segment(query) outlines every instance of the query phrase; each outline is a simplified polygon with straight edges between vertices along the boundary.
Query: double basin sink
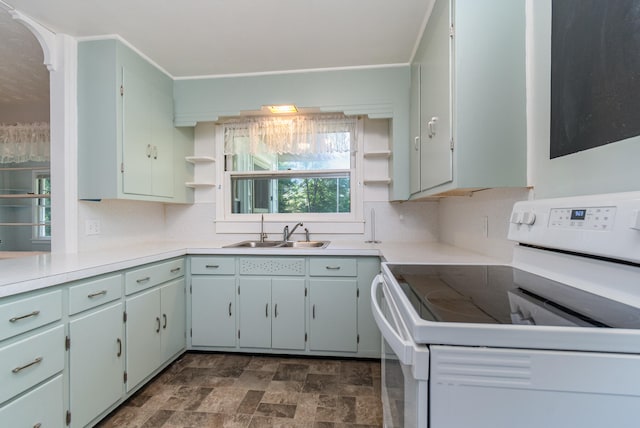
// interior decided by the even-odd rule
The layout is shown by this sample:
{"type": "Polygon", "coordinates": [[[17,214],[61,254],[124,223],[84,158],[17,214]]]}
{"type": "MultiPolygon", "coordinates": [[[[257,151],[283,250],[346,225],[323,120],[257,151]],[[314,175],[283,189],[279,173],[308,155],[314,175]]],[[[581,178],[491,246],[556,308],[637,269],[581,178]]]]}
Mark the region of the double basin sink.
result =
{"type": "Polygon", "coordinates": [[[266,249],[271,248],[279,248],[316,249],[320,249],[325,248],[329,245],[330,241],[256,241],[248,240],[225,246],[225,248],[262,248],[266,249]]]}

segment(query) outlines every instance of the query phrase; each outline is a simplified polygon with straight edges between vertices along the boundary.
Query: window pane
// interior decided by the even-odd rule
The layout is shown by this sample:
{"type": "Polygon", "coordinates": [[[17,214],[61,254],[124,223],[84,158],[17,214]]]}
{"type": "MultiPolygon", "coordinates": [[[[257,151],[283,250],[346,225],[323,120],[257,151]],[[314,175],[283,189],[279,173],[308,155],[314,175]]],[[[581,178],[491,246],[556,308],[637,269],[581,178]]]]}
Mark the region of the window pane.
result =
{"type": "Polygon", "coordinates": [[[232,177],[232,213],[349,213],[351,209],[350,178],[347,174],[342,177],[258,178],[232,177]]]}
{"type": "Polygon", "coordinates": [[[232,170],[240,172],[267,170],[275,171],[292,170],[323,170],[350,169],[351,155],[347,151],[346,153],[316,154],[297,155],[285,154],[263,154],[259,155],[243,154],[237,154],[232,156],[232,170]]]}

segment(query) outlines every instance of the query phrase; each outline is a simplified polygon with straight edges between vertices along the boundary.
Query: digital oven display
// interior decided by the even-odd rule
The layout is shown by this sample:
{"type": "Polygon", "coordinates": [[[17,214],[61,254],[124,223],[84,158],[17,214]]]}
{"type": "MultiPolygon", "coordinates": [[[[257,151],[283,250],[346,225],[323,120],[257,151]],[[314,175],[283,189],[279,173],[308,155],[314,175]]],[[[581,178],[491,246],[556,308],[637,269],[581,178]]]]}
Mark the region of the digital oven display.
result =
{"type": "Polygon", "coordinates": [[[572,210],[571,211],[571,220],[585,220],[586,214],[586,210],[584,209],[574,209],[572,210]]]}

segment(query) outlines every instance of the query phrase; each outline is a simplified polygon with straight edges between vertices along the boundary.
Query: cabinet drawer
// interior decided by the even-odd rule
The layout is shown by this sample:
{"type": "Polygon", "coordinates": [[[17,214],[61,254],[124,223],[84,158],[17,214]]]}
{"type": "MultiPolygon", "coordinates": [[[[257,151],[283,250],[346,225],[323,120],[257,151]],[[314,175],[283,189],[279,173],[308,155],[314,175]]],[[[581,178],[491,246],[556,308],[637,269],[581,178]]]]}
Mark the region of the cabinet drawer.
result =
{"type": "Polygon", "coordinates": [[[231,257],[193,257],[191,260],[191,274],[227,275],[231,275],[235,274],[235,258],[231,257]]]}
{"type": "Polygon", "coordinates": [[[3,402],[35,385],[40,382],[63,370],[65,353],[64,342],[64,326],[61,325],[30,337],[0,349],[0,402],[3,402]]]}
{"type": "Polygon", "coordinates": [[[14,301],[13,302],[0,305],[0,341],[61,319],[62,309],[62,291],[56,291],[14,301]]]}
{"type": "Polygon", "coordinates": [[[331,276],[352,277],[357,276],[357,260],[353,258],[312,258],[310,260],[310,276],[331,276]]]}
{"type": "Polygon", "coordinates": [[[40,426],[44,427],[61,428],[64,426],[63,419],[64,410],[63,399],[63,385],[62,374],[51,380],[16,400],[0,408],[0,420],[5,426],[18,427],[33,427],[40,426]]]}
{"type": "Polygon", "coordinates": [[[122,275],[120,274],[93,280],[69,287],[69,313],[72,315],[103,304],[116,300],[122,296],[122,275]]]}
{"type": "Polygon", "coordinates": [[[140,291],[182,276],[184,275],[184,258],[154,264],[149,266],[133,270],[125,273],[125,291],[127,295],[140,291]]]}

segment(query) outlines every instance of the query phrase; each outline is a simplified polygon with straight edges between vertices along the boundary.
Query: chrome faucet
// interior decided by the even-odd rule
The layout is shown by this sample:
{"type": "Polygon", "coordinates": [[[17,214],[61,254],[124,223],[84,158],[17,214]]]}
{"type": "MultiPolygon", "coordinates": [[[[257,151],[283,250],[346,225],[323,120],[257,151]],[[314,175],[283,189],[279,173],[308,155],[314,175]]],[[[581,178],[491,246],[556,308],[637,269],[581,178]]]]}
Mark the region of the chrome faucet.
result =
{"type": "Polygon", "coordinates": [[[303,224],[304,223],[300,222],[296,224],[291,231],[290,233],[289,231],[289,227],[287,224],[284,228],[283,235],[283,241],[288,241],[290,237],[295,231],[299,226],[303,226],[303,224]]]}
{"type": "Polygon", "coordinates": [[[260,242],[264,242],[267,237],[267,235],[264,231],[264,215],[261,215],[261,223],[260,238],[260,242]]]}

